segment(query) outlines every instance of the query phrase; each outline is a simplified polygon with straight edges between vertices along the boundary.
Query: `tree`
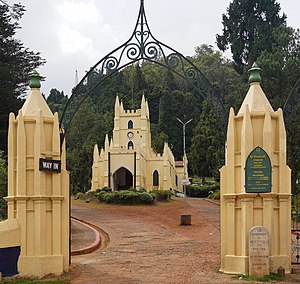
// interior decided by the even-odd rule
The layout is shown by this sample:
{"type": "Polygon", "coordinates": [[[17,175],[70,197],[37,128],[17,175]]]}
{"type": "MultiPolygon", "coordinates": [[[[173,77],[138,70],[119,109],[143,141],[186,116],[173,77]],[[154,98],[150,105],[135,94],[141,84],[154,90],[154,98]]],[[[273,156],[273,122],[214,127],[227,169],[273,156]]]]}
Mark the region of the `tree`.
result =
{"type": "MultiPolygon", "coordinates": [[[[160,108],[159,129],[165,134],[161,137],[168,137],[168,142],[171,148],[174,155],[175,159],[182,159],[183,155],[182,127],[176,118],[180,119],[184,122],[192,118],[194,119],[190,125],[189,123],[189,129],[192,129],[196,122],[194,121],[199,114],[199,107],[197,108],[196,100],[192,93],[184,93],[178,90],[176,90],[163,97],[161,100],[160,108]]],[[[191,142],[191,133],[193,132],[188,130],[186,133],[186,146],[188,150],[191,142]]]]}
{"type": "Polygon", "coordinates": [[[28,83],[29,73],[46,62],[39,56],[39,53],[35,53],[24,47],[20,40],[15,38],[16,30],[20,28],[19,21],[23,15],[25,10],[23,5],[19,4],[14,4],[13,6],[9,6],[1,0],[0,5],[0,102],[0,149],[6,152],[7,150],[7,141],[8,119],[9,113],[12,112],[16,113],[21,106],[22,102],[21,98],[25,91],[28,83]]]}
{"type": "MultiPolygon", "coordinates": [[[[70,185],[72,189],[72,192],[84,191],[84,189],[90,189],[90,170],[92,165],[93,151],[93,143],[87,143],[87,141],[92,132],[93,129],[96,125],[96,119],[95,108],[90,98],[88,97],[81,106],[81,107],[75,115],[70,128],[68,132],[67,141],[67,153],[68,161],[67,159],[68,170],[69,168],[71,173],[70,180],[70,185]]],[[[93,141],[94,143],[97,141],[93,141]]]]}
{"type": "Polygon", "coordinates": [[[273,35],[274,41],[272,47],[272,52],[265,51],[258,57],[257,62],[262,70],[262,85],[265,92],[266,92],[271,103],[274,108],[283,107],[290,91],[300,76],[300,31],[295,31],[293,28],[283,25],[273,30],[273,35]]]}
{"type": "Polygon", "coordinates": [[[51,88],[50,93],[47,99],[47,103],[49,106],[52,112],[58,112],[60,116],[61,115],[68,101],[68,97],[66,96],[64,96],[64,92],[63,91],[61,92],[56,89],[51,88]]]}
{"type": "Polygon", "coordinates": [[[188,158],[189,164],[193,173],[199,176],[206,177],[219,177],[218,169],[224,164],[224,139],[222,134],[222,130],[214,113],[210,105],[205,101],[203,103],[203,109],[200,116],[200,120],[194,130],[190,150],[188,154],[188,158]]]}
{"type": "Polygon", "coordinates": [[[245,72],[246,67],[251,66],[257,58],[263,51],[272,52],[274,38],[273,30],[286,23],[286,15],[279,16],[280,8],[280,4],[273,0],[234,0],[230,3],[226,14],[223,14],[222,18],[223,28],[223,34],[216,37],[218,48],[223,51],[227,50],[230,47],[234,62],[236,63],[237,70],[241,73],[245,72]]]}
{"type": "Polygon", "coordinates": [[[221,100],[224,106],[225,110],[227,110],[231,107],[234,107],[236,110],[241,105],[243,98],[242,94],[248,85],[247,80],[248,78],[244,79],[241,75],[237,73],[234,67],[233,61],[223,57],[220,51],[215,51],[211,45],[202,44],[202,45],[195,47],[195,54],[192,58],[193,63],[197,66],[208,79],[214,88],[219,91],[221,100]]]}
{"type": "Polygon", "coordinates": [[[282,25],[273,31],[274,35],[273,50],[272,52],[263,52],[257,61],[262,70],[262,86],[275,110],[279,107],[289,111],[285,111],[285,120],[287,135],[287,142],[288,164],[292,170],[292,190],[294,191],[296,187],[296,182],[300,175],[300,150],[299,146],[300,141],[299,137],[300,125],[300,116],[299,97],[300,99],[299,87],[293,90],[293,87],[300,78],[300,30],[294,30],[293,28],[282,25]],[[292,96],[288,97],[291,92],[292,96]]]}

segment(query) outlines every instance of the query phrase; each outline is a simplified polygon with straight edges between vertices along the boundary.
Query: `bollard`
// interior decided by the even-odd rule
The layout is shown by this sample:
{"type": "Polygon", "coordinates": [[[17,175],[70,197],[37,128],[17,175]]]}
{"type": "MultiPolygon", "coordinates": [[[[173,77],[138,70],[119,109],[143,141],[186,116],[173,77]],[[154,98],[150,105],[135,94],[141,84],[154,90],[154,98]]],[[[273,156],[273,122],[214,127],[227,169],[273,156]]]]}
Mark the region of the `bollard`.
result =
{"type": "Polygon", "coordinates": [[[281,277],[285,277],[285,270],[281,265],[277,270],[277,274],[281,277]]]}
{"type": "Polygon", "coordinates": [[[191,225],[191,214],[181,214],[180,217],[180,221],[181,219],[180,225],[191,225]]]}

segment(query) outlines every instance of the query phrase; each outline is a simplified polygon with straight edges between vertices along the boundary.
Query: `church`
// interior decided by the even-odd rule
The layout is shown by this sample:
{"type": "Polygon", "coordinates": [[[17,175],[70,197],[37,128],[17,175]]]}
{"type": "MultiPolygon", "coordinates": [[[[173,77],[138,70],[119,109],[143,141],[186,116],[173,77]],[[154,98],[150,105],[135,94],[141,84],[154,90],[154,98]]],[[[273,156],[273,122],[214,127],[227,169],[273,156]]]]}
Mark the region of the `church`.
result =
{"type": "Polygon", "coordinates": [[[175,161],[173,154],[167,142],[164,147],[162,154],[156,152],[151,145],[150,119],[148,102],[142,96],[141,108],[136,110],[125,110],[117,95],[115,103],[115,110],[113,136],[110,141],[107,134],[105,139],[104,146],[99,152],[97,144],[94,146],[94,150],[92,172],[92,180],[91,191],[105,187],[109,187],[113,190],[125,190],[132,187],[137,189],[144,188],[148,191],[161,189],[168,190],[170,189],[182,192],[182,186],[181,182],[184,176],[184,166],[183,161],[175,161]]]}

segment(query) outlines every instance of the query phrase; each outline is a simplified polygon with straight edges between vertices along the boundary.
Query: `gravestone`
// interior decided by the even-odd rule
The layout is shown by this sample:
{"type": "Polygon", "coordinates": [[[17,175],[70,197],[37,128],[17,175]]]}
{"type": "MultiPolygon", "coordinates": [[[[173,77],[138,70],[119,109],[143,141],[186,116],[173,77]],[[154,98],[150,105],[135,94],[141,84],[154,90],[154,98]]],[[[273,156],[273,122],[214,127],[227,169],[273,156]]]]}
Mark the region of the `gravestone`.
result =
{"type": "Polygon", "coordinates": [[[255,226],[250,230],[249,235],[249,274],[258,276],[269,275],[270,270],[269,269],[269,233],[264,227],[260,226],[255,226]]]}

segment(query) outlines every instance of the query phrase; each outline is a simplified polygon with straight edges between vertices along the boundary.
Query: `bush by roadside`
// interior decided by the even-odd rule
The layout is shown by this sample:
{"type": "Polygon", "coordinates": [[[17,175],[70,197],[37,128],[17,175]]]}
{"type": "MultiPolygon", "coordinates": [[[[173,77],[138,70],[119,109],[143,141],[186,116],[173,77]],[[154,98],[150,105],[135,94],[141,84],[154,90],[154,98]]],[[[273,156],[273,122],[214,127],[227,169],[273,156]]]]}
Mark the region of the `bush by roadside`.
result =
{"type": "Polygon", "coordinates": [[[128,190],[124,190],[122,191],[116,191],[110,192],[100,191],[97,195],[99,201],[104,202],[110,204],[122,204],[126,205],[147,204],[153,204],[155,198],[152,194],[144,192],[140,192],[128,190]]]}
{"type": "Polygon", "coordinates": [[[171,199],[172,193],[170,190],[153,190],[149,192],[151,193],[149,194],[154,194],[155,196],[155,200],[158,201],[167,201],[171,199]]]}
{"type": "Polygon", "coordinates": [[[81,200],[85,199],[85,194],[83,192],[80,192],[76,193],[76,195],[74,197],[75,200],[80,199],[81,200]]]}
{"type": "Polygon", "coordinates": [[[220,200],[220,190],[219,189],[209,194],[208,198],[211,199],[216,200],[220,200]]]}
{"type": "Polygon", "coordinates": [[[191,197],[206,198],[211,194],[220,189],[220,184],[218,183],[214,183],[216,184],[208,185],[202,185],[204,186],[196,185],[187,185],[186,188],[186,192],[187,196],[191,197]]]}

